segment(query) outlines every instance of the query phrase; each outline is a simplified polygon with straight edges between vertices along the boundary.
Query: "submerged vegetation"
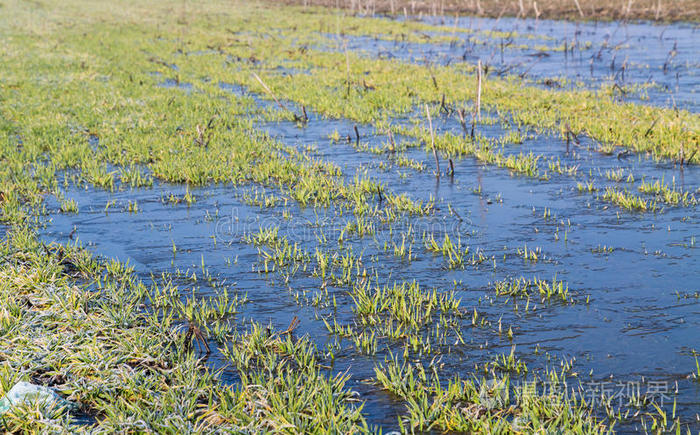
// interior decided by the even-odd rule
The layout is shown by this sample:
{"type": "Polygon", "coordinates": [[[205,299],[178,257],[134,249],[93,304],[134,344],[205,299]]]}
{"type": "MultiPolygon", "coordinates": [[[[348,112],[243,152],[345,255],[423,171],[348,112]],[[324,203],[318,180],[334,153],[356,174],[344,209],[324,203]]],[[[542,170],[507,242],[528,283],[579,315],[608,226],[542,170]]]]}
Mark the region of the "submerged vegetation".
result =
{"type": "MultiPolygon", "coordinates": [[[[689,428],[688,412],[682,416],[634,393],[617,409],[605,395],[585,396],[583,375],[556,345],[543,350],[529,320],[540,326],[560,315],[580,319],[610,315],[591,304],[585,277],[542,274],[569,267],[569,242],[590,256],[573,260],[574,267],[630,252],[574,236],[586,223],[571,222],[571,204],[617,222],[674,211],[673,226],[694,220],[698,192],[682,176],[698,169],[700,117],[691,111],[620,101],[611,89],[548,88],[490,68],[487,62],[435,63],[372,55],[348,48],[351,41],[369,37],[384,43],[461,44],[467,36],[501,49],[516,33],[344,14],[341,10],[217,1],[173,2],[43,2],[6,1],[0,5],[0,304],[0,397],[21,380],[52,388],[68,405],[60,408],[25,402],[2,416],[1,429],[11,432],[143,432],[368,433],[397,427],[403,432],[604,433],[621,426],[657,432],[689,428]],[[171,266],[139,268],[92,252],[99,240],[79,239],[80,228],[99,214],[166,234],[155,242],[171,266]],[[533,207],[512,206],[528,220],[511,234],[500,234],[511,216],[500,213],[510,200],[546,188],[533,207]],[[191,225],[206,225],[206,246],[194,246],[171,229],[184,209],[191,225]],[[74,225],[60,243],[47,241],[53,218],[74,225]],[[235,270],[231,284],[206,260],[224,251],[223,268],[235,270]],[[223,216],[221,203],[241,205],[241,215],[223,216]],[[520,190],[504,200],[503,182],[520,190]],[[453,203],[466,196],[474,201],[473,209],[453,203]],[[166,211],[157,223],[151,219],[153,206],[166,211]],[[675,178],[654,172],[659,167],[680,172],[675,178]],[[314,129],[321,141],[303,136],[314,129]],[[493,241],[480,236],[488,228],[493,241]]],[[[525,32],[523,48],[569,56],[567,47],[546,46],[547,37],[525,32]]],[[[118,243],[125,243],[134,227],[122,226],[118,243]]],[[[692,241],[673,244],[689,250],[696,246],[692,241]]]]}

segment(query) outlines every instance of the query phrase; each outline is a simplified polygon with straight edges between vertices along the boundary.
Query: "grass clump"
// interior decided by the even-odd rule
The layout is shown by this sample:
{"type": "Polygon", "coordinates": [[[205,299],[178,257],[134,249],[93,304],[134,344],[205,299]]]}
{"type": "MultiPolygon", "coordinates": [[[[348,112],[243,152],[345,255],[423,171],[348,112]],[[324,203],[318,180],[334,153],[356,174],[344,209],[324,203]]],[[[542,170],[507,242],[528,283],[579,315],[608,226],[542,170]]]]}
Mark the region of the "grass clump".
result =
{"type": "Polygon", "coordinates": [[[460,306],[460,300],[455,297],[454,293],[439,293],[434,289],[430,291],[423,290],[417,282],[395,282],[391,285],[373,287],[369,278],[353,285],[350,294],[354,307],[355,319],[352,324],[346,325],[324,321],[329,332],[351,339],[361,351],[372,354],[376,352],[378,347],[377,338],[385,338],[403,345],[405,353],[429,354],[435,352],[434,345],[448,345],[453,343],[463,343],[460,321],[465,315],[460,306]]]}
{"type": "Polygon", "coordinates": [[[485,433],[533,433],[555,431],[583,434],[605,433],[607,428],[593,417],[586,405],[567,394],[565,384],[556,376],[548,376],[550,390],[546,392],[536,389],[544,384],[535,380],[515,386],[508,375],[480,380],[463,380],[459,376],[446,380],[442,379],[436,364],[425,367],[419,363],[403,362],[392,356],[383,364],[375,368],[377,384],[406,402],[406,413],[398,420],[402,432],[431,431],[485,433]]]}
{"type": "Polygon", "coordinates": [[[458,236],[456,242],[445,233],[442,243],[435,240],[434,235],[424,236],[424,243],[426,250],[437,254],[441,254],[447,261],[448,268],[453,269],[460,268],[469,265],[477,265],[482,263],[488,258],[478,248],[470,255],[470,246],[462,246],[461,237],[458,236]]]}
{"type": "Polygon", "coordinates": [[[643,179],[638,188],[639,191],[646,194],[653,195],[660,202],[670,205],[681,205],[685,206],[696,205],[698,202],[694,194],[687,191],[685,192],[681,192],[675,189],[675,186],[670,186],[662,179],[655,182],[648,182],[643,179]]]}
{"type": "Polygon", "coordinates": [[[627,189],[621,190],[608,186],[603,193],[602,198],[603,200],[611,202],[625,209],[632,211],[638,211],[642,212],[649,211],[655,211],[659,208],[656,200],[649,200],[629,192],[627,189]]]}
{"type": "Polygon", "coordinates": [[[240,428],[254,431],[262,429],[276,433],[356,433],[369,431],[361,414],[362,406],[348,406],[357,401],[351,391],[344,387],[350,376],[342,373],[330,378],[322,372],[315,348],[308,338],[296,339],[289,330],[279,333],[275,333],[259,325],[253,324],[247,332],[233,334],[222,352],[236,368],[241,378],[236,405],[248,416],[248,425],[240,428]]]}
{"type": "Polygon", "coordinates": [[[554,277],[551,282],[535,277],[529,280],[522,277],[521,278],[498,281],[492,285],[497,295],[529,299],[534,298],[540,299],[543,302],[548,301],[553,302],[557,301],[565,303],[572,303],[575,301],[569,291],[568,284],[554,277]]]}

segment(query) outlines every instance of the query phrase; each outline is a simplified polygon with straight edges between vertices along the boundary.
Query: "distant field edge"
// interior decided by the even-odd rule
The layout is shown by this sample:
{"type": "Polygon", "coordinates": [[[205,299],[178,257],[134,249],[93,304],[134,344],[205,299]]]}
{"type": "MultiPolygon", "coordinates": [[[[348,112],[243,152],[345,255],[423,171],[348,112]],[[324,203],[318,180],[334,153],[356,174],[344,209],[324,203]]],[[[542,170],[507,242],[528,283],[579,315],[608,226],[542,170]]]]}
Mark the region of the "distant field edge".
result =
{"type": "Polygon", "coordinates": [[[696,23],[700,22],[700,0],[264,0],[270,3],[315,6],[337,7],[361,14],[426,15],[443,16],[468,15],[493,18],[504,17],[514,17],[548,19],[585,20],[618,20],[672,22],[684,21],[696,23]]]}

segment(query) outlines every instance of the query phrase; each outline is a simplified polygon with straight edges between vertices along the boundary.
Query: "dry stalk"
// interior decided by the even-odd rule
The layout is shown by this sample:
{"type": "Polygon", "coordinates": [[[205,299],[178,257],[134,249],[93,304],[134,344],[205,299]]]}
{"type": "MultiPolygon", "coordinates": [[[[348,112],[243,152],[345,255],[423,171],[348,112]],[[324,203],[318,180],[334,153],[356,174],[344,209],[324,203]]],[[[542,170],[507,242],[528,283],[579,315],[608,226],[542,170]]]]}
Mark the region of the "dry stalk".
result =
{"type": "Polygon", "coordinates": [[[431,117],[427,103],[425,106],[427,118],[428,117],[431,140],[432,149],[436,165],[436,178],[440,178],[440,169],[439,160],[436,149],[435,145],[434,134],[431,117]]]}

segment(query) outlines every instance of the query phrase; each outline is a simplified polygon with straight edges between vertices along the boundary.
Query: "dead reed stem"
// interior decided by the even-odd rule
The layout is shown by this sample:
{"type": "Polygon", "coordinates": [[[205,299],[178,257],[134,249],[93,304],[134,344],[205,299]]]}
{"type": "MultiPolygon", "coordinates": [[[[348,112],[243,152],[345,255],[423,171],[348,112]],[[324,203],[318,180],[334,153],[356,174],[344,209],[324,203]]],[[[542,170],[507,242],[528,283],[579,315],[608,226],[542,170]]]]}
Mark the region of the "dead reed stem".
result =
{"type": "Polygon", "coordinates": [[[477,85],[476,106],[476,110],[477,118],[480,123],[481,120],[480,110],[481,108],[481,101],[482,79],[482,65],[479,59],[477,69],[477,85]]]}
{"type": "Polygon", "coordinates": [[[439,160],[436,149],[435,145],[434,134],[431,117],[427,103],[425,106],[427,118],[428,118],[430,132],[432,149],[436,165],[436,177],[439,178],[440,176],[440,169],[439,160]]]}
{"type": "Polygon", "coordinates": [[[280,108],[286,111],[288,110],[277,98],[271,90],[255,72],[252,73],[252,74],[256,80],[260,83],[263,88],[274,100],[280,108]]]}

